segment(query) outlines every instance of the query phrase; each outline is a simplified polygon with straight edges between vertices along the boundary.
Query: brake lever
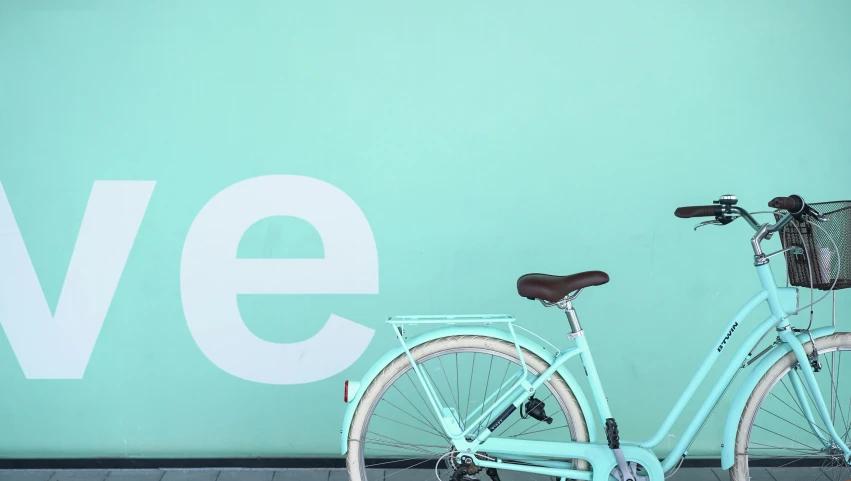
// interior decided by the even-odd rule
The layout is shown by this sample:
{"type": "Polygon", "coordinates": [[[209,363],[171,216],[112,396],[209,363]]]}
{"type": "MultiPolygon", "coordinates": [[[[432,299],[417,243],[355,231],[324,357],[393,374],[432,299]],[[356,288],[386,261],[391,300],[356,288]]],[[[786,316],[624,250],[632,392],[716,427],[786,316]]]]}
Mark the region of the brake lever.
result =
{"type": "Polygon", "coordinates": [[[812,217],[821,222],[825,222],[829,220],[828,219],[827,217],[822,215],[817,211],[815,209],[808,205],[806,209],[806,214],[807,214],[811,217],[812,217]]]}
{"type": "Polygon", "coordinates": [[[741,216],[725,216],[722,220],[714,219],[709,221],[705,221],[698,224],[694,227],[695,232],[698,228],[710,225],[714,225],[721,226],[729,224],[741,216]]]}
{"type": "Polygon", "coordinates": [[[709,225],[723,225],[722,223],[718,221],[713,219],[713,220],[701,222],[694,227],[695,232],[698,228],[703,227],[709,225]]]}

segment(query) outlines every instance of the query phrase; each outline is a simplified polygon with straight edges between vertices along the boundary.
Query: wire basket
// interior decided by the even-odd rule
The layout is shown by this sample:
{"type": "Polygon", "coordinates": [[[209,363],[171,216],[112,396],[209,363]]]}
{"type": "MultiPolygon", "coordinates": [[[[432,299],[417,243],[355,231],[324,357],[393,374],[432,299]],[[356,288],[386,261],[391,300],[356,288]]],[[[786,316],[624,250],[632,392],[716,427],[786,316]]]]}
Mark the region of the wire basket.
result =
{"type": "MultiPolygon", "coordinates": [[[[783,248],[800,247],[805,251],[802,255],[796,255],[789,251],[785,252],[789,282],[793,286],[818,289],[824,291],[844,289],[851,287],[851,200],[808,204],[829,220],[820,223],[803,216],[802,221],[792,220],[780,233],[783,248]],[[812,273],[812,283],[809,281],[812,273]]],[[[775,217],[779,220],[786,212],[775,212],[775,217]]]]}

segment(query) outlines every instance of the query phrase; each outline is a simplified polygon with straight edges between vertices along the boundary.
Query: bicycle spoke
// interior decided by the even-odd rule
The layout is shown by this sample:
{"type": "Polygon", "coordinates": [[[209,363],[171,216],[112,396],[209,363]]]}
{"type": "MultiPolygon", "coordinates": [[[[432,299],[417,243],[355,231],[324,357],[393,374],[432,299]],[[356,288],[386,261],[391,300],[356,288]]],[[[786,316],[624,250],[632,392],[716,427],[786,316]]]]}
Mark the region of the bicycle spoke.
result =
{"type": "MultiPolygon", "coordinates": [[[[838,392],[835,385],[834,380],[832,369],[830,365],[828,366],[829,370],[831,383],[831,388],[836,397],[838,396],[838,392]]],[[[840,404],[839,408],[840,412],[843,422],[843,426],[848,425],[840,404]]],[[[834,415],[831,421],[834,425],[837,420],[834,415]]]]}
{"type": "MultiPolygon", "coordinates": [[[[473,360],[471,365],[470,378],[470,383],[468,388],[467,409],[467,415],[469,414],[470,396],[472,392],[472,385],[474,376],[473,375],[475,366],[476,354],[478,353],[473,353],[473,360]]],[[[464,416],[466,421],[467,416],[464,416]]],[[[460,391],[459,394],[460,397],[460,391]]]]}
{"type": "MultiPolygon", "coordinates": [[[[455,404],[456,408],[456,413],[457,411],[460,417],[460,403],[455,399],[455,395],[451,390],[451,385],[449,381],[447,372],[443,364],[442,358],[439,357],[438,360],[441,366],[441,370],[444,374],[452,399],[455,404]]],[[[462,425],[463,421],[459,419],[459,425],[462,425]]]]}
{"type": "Polygon", "coordinates": [[[568,426],[564,425],[566,426],[561,426],[557,427],[544,429],[530,432],[527,433],[528,429],[520,434],[509,436],[511,438],[515,438],[523,434],[532,434],[562,429],[568,428],[568,426]]]}
{"type": "MultiPolygon", "coordinates": [[[[763,408],[760,410],[766,412],[791,425],[809,434],[813,434],[811,430],[808,430],[794,423],[793,423],[787,419],[772,412],[767,409],[763,408]]],[[[814,426],[820,430],[821,430],[818,426],[814,426]]]]}
{"type": "MultiPolygon", "coordinates": [[[[792,392],[785,383],[785,377],[781,379],[781,383],[789,394],[790,396],[801,411],[800,415],[804,416],[803,411],[803,407],[799,402],[797,396],[792,393],[792,392]]],[[[776,394],[775,397],[777,397],[776,394]]]]}
{"type": "Polygon", "coordinates": [[[385,446],[397,449],[404,449],[411,451],[432,455],[436,454],[439,455],[445,451],[445,446],[429,445],[417,445],[409,443],[404,443],[400,441],[388,438],[387,440],[373,438],[368,441],[372,444],[385,446]],[[426,449],[428,448],[435,448],[433,449],[426,449]]]}
{"type": "MultiPolygon", "coordinates": [[[[841,410],[841,404],[839,404],[839,393],[839,389],[838,388],[840,379],[841,379],[840,375],[841,367],[841,360],[842,358],[840,354],[839,361],[834,364],[836,364],[836,368],[834,377],[836,378],[836,382],[835,391],[836,395],[833,403],[840,405],[839,406],[841,410]]],[[[851,418],[851,411],[849,411],[849,418],[851,418]]],[[[836,354],[835,350],[832,354],[836,354]]],[[[835,411],[835,406],[834,409],[835,411]]]]}
{"type": "Polygon", "coordinates": [[[805,459],[805,457],[801,457],[782,465],[778,466],[777,468],[779,469],[787,466],[803,459],[805,459]]]}
{"type": "MultiPolygon", "coordinates": [[[[500,387],[495,398],[497,400],[501,397],[501,392],[505,384],[505,378],[507,377],[507,373],[511,363],[506,363],[506,368],[503,375],[502,379],[500,382],[500,387]]],[[[493,415],[499,415],[499,413],[491,412],[487,417],[484,423],[485,425],[489,425],[491,421],[493,415]]]]}
{"type": "Polygon", "coordinates": [[[418,448],[417,446],[413,445],[395,442],[383,441],[372,439],[369,444],[387,447],[392,449],[384,449],[385,452],[397,452],[401,451],[409,454],[412,452],[423,454],[434,455],[440,456],[441,452],[440,450],[430,451],[426,449],[418,448]]]}
{"type": "Polygon", "coordinates": [[[804,389],[804,390],[807,394],[808,397],[812,403],[813,408],[817,405],[812,396],[808,387],[808,384],[801,377],[797,369],[796,368],[795,373],[804,389]]]}
{"type": "MultiPolygon", "coordinates": [[[[850,441],[849,440],[848,436],[850,431],[851,433],[851,423],[849,423],[849,425],[846,429],[844,436],[843,434],[843,439],[846,443],[850,441]]],[[[849,405],[848,409],[850,413],[851,411],[851,399],[849,399],[849,405]]]]}
{"type": "MultiPolygon", "coordinates": [[[[395,475],[409,470],[417,466],[419,466],[428,462],[430,462],[433,460],[424,460],[424,461],[403,469],[389,475],[385,474],[384,479],[390,478],[390,477],[395,475]]],[[[425,478],[428,479],[432,479],[430,478],[425,478]]]]}
{"type": "Polygon", "coordinates": [[[377,444],[387,443],[387,445],[397,447],[406,446],[414,450],[428,453],[432,453],[427,448],[434,448],[440,451],[445,449],[445,446],[426,444],[413,444],[404,442],[392,437],[381,434],[373,431],[372,435],[381,437],[383,440],[372,440],[377,444]]]}
{"type": "MultiPolygon", "coordinates": [[[[459,415],[462,419],[466,419],[466,415],[462,414],[460,402],[461,398],[461,394],[459,384],[459,378],[458,365],[459,367],[458,358],[458,353],[455,353],[456,373],[456,387],[458,395],[459,401],[459,415]]],[[[461,425],[462,429],[464,429],[466,423],[461,425]]]]}
{"type": "Polygon", "coordinates": [[[414,458],[413,456],[412,458],[396,459],[391,460],[377,463],[373,463],[365,464],[365,466],[370,467],[380,466],[389,464],[393,464],[399,462],[418,460],[422,460],[422,458],[418,457],[414,458]]]}
{"type": "Polygon", "coordinates": [[[417,393],[420,397],[426,407],[427,411],[431,413],[432,417],[438,426],[442,425],[431,405],[427,400],[418,387],[422,385],[415,384],[413,379],[410,374],[410,371],[406,375],[417,393]]]}
{"type": "Polygon", "coordinates": [[[757,424],[754,424],[754,426],[782,437],[789,440],[793,442],[807,447],[814,450],[814,451],[818,449],[808,445],[801,442],[780,434],[774,431],[768,429],[757,424]]]}
{"type": "Polygon", "coordinates": [[[393,403],[386,399],[382,399],[381,401],[386,403],[394,407],[400,411],[406,414],[426,427],[431,427],[431,432],[448,440],[449,438],[442,434],[442,433],[429,423],[425,422],[419,418],[415,416],[400,408],[393,403]]]}
{"type": "Polygon", "coordinates": [[[784,401],[778,396],[773,392],[769,393],[769,394],[791,409],[791,410],[797,414],[802,415],[800,416],[805,417],[803,413],[784,401]]]}
{"type": "MultiPolygon", "coordinates": [[[[442,391],[440,389],[434,381],[430,374],[429,374],[427,369],[423,369],[423,371],[430,382],[434,387],[443,402],[444,405],[449,406],[450,406],[450,403],[448,403],[443,395],[442,391]]],[[[459,422],[459,426],[461,424],[461,420],[456,420],[459,422]]]]}
{"type": "Polygon", "coordinates": [[[395,421],[397,423],[405,426],[410,427],[419,431],[438,436],[442,438],[444,437],[440,434],[433,431],[429,431],[421,428],[397,421],[387,417],[376,414],[373,414],[374,416],[391,421],[395,421]]]}
{"type": "MultiPolygon", "coordinates": [[[[486,410],[484,404],[487,396],[489,385],[490,378],[490,374],[492,370],[493,362],[494,358],[491,357],[488,370],[488,374],[485,389],[483,393],[482,408],[482,415],[486,410]]],[[[486,418],[483,417],[481,422],[479,424],[476,429],[477,432],[481,431],[482,425],[486,418]]],[[[494,399],[495,404],[499,399],[494,399]]]]}
{"type": "MultiPolygon", "coordinates": [[[[398,392],[399,392],[418,413],[423,416],[428,425],[442,436],[449,442],[449,437],[444,434],[438,427],[431,423],[428,419],[398,387],[394,383],[393,388],[398,392]]],[[[432,414],[432,418],[440,424],[434,415],[434,413],[427,409],[427,411],[432,414]]],[[[425,400],[420,393],[421,398],[425,404],[425,400]]]]}

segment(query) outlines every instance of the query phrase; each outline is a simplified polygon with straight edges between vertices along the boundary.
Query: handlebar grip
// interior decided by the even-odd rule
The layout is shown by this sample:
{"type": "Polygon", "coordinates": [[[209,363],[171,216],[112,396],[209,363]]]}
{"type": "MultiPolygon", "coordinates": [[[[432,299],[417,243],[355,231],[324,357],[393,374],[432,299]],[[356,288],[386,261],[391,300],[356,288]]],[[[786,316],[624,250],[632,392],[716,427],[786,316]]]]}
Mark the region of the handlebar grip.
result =
{"type": "Polygon", "coordinates": [[[705,217],[715,217],[722,214],[722,207],[719,205],[710,205],[708,206],[698,206],[680,207],[675,210],[675,216],[682,218],[705,217]]]}
{"type": "Polygon", "coordinates": [[[769,202],[767,206],[777,209],[785,210],[792,214],[799,214],[803,211],[806,204],[800,196],[796,195],[794,195],[787,197],[776,197],[769,202]]]}

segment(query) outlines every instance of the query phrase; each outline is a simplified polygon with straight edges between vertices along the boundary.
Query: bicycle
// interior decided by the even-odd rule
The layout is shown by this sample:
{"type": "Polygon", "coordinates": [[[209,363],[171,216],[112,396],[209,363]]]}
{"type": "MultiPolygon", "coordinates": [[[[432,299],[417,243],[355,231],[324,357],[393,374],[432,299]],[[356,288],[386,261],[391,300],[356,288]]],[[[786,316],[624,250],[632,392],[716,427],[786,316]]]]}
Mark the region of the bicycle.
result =
{"type": "Polygon", "coordinates": [[[839,395],[841,354],[851,350],[851,332],[835,332],[835,290],[851,287],[851,201],[808,205],[799,195],[770,200],[774,223],[760,223],[731,196],[724,196],[707,206],[676,208],[678,218],[713,217],[693,227],[724,226],[742,217],[757,233],[750,240],[754,255],[754,265],[762,288],[733,316],[654,436],[640,443],[622,439],[573,303],[583,290],[610,282],[606,272],[591,271],[565,276],[526,274],[517,280],[518,295],[565,311],[574,346],[560,349],[516,324],[511,315],[397,316],[386,319],[401,345],[383,355],[359,381],[345,380],[344,401],[348,404],[340,434],[350,480],[366,480],[373,469],[433,467],[437,479],[455,481],[479,479],[483,473],[493,481],[500,481],[500,473],[577,480],[661,481],[680,467],[691,444],[739,372],[752,368],[732,402],[724,427],[721,446],[721,465],[734,481],[751,479],[750,469],[767,463],[784,466],[823,464],[849,473],[851,402],[845,410],[839,395]],[[771,314],[751,330],[668,455],[660,461],[654,453],[734,337],[742,335],[744,318],[765,302],[771,314]],[[834,325],[812,329],[812,307],[833,291],[834,325]],[[768,260],[781,253],[786,258],[789,287],[778,287],[768,260]],[[590,399],[564,363],[578,356],[584,368],[591,395],[590,399]],[[766,255],[760,244],[779,232],[783,249],[766,255]],[[806,328],[793,327],[789,318],[809,308],[811,320],[806,328]],[[415,326],[432,326],[447,324],[410,338],[407,331],[415,326]],[[798,287],[810,287],[812,303],[802,306],[798,287]],[[759,353],[755,348],[774,331],[777,338],[759,353]],[[779,435],[772,445],[761,442],[763,432],[779,435]],[[765,407],[766,401],[781,400],[773,412],[765,407]],[[803,419],[798,424],[790,421],[793,412],[803,419]],[[815,302],[815,290],[828,291],[815,302]],[[826,255],[828,239],[836,251],[826,255]],[[414,391],[406,396],[402,389],[412,386],[414,391]],[[520,329],[541,341],[519,334],[520,329]],[[605,439],[596,431],[600,422],[605,439]],[[455,372],[445,367],[455,361],[455,372]],[[483,393],[470,394],[484,385],[483,393]],[[821,393],[826,385],[831,395],[821,393]],[[543,439],[528,439],[532,433],[543,439]]]}

